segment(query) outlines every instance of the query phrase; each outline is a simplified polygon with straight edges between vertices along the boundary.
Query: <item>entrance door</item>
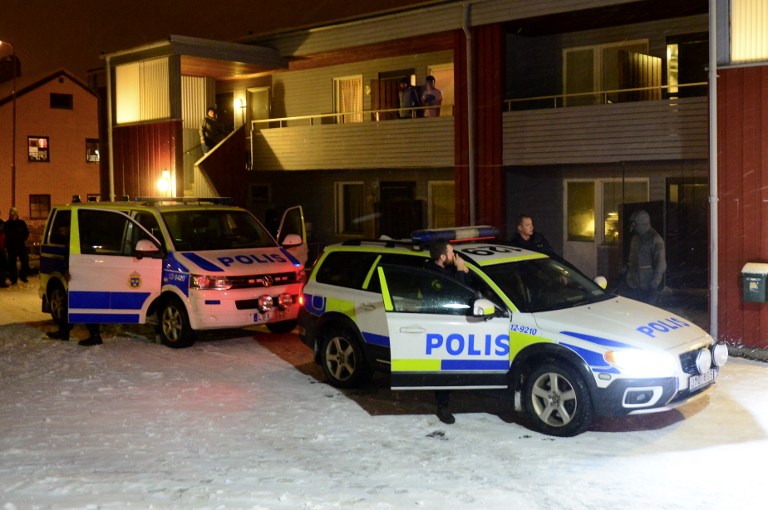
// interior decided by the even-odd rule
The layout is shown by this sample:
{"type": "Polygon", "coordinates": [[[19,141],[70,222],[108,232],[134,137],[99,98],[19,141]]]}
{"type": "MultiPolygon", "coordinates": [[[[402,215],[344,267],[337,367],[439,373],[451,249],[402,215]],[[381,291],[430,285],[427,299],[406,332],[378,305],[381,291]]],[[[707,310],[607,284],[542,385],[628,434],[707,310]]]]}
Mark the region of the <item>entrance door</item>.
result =
{"type": "Polygon", "coordinates": [[[380,265],[378,270],[386,314],[391,352],[391,389],[506,388],[509,368],[509,316],[497,309],[496,315],[474,316],[476,291],[461,284],[450,277],[427,269],[402,266],[380,265]]]}
{"type": "Polygon", "coordinates": [[[162,257],[158,241],[136,222],[120,211],[80,208],[72,218],[72,237],[70,242],[69,271],[71,277],[68,287],[68,319],[70,323],[144,323],[149,305],[159,294],[162,280],[162,257]],[[135,252],[137,242],[149,240],[158,250],[140,255],[135,252]]]}
{"type": "Polygon", "coordinates": [[[265,120],[270,118],[270,87],[260,87],[258,88],[248,88],[248,100],[249,110],[248,121],[257,120],[265,120]]]}

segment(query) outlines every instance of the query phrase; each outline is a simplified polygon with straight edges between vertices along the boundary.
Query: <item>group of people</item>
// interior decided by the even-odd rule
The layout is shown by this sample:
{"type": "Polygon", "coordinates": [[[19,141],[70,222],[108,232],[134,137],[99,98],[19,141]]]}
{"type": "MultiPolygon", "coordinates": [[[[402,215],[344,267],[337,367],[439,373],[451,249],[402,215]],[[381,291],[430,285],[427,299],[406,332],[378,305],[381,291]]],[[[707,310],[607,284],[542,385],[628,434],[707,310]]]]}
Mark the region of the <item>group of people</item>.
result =
{"type": "MultiPolygon", "coordinates": [[[[619,286],[619,294],[651,304],[655,304],[661,287],[666,266],[664,241],[658,232],[652,228],[649,214],[643,210],[637,210],[630,217],[632,236],[630,240],[628,261],[619,286]]],[[[430,261],[427,267],[436,272],[450,277],[463,284],[471,286],[471,273],[461,257],[455,253],[452,246],[446,241],[438,241],[430,246],[430,261]]],[[[526,214],[520,214],[517,220],[516,231],[508,243],[513,246],[546,254],[553,258],[561,259],[544,236],[534,230],[532,217],[526,214]]],[[[452,424],[456,421],[449,408],[450,394],[449,390],[436,390],[437,416],[443,423],[452,424]]]]}
{"type": "Polygon", "coordinates": [[[412,86],[407,78],[402,78],[399,83],[399,100],[400,108],[399,115],[401,119],[417,117],[438,117],[440,114],[440,108],[443,98],[442,93],[435,85],[435,77],[430,75],[426,77],[425,85],[419,90],[412,86]]]}
{"type": "Polygon", "coordinates": [[[29,236],[29,231],[26,222],[19,217],[18,210],[14,207],[10,207],[8,220],[0,220],[0,287],[5,288],[11,286],[15,285],[20,282],[24,284],[28,283],[28,277],[30,273],[28,250],[26,243],[29,236]]]}

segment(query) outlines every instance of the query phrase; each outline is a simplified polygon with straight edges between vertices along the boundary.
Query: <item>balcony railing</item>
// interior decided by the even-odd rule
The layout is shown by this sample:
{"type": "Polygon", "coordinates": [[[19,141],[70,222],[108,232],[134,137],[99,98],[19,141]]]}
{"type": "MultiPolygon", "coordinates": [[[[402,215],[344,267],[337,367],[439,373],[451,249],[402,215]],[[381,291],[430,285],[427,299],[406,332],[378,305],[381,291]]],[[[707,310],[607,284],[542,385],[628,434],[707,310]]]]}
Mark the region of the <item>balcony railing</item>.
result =
{"type": "Polygon", "coordinates": [[[609,90],[580,93],[552,95],[510,99],[505,100],[503,111],[508,112],[513,111],[539,109],[553,109],[574,106],[582,106],[668,99],[679,97],[689,97],[706,95],[707,81],[669,86],[659,86],[609,90]]]}
{"type": "MultiPolygon", "coordinates": [[[[256,130],[288,127],[339,124],[351,124],[362,123],[367,119],[372,122],[377,122],[391,120],[402,120],[399,113],[405,109],[413,119],[424,118],[424,111],[438,108],[434,106],[423,106],[404,109],[399,108],[367,110],[356,112],[343,112],[274,118],[251,121],[252,130],[256,130]]],[[[441,117],[454,116],[454,105],[450,104],[439,105],[441,117]]]]}

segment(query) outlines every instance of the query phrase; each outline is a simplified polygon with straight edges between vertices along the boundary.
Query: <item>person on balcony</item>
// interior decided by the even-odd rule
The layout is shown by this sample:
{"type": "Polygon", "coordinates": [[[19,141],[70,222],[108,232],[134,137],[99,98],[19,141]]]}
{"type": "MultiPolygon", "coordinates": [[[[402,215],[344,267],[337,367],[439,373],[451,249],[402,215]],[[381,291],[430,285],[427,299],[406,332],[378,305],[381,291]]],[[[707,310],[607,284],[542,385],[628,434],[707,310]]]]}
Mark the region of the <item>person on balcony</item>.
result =
{"type": "Polygon", "coordinates": [[[210,106],[207,111],[206,115],[200,128],[200,139],[203,152],[205,155],[225,137],[225,132],[218,120],[217,114],[217,110],[215,106],[210,106]]]}
{"type": "Polygon", "coordinates": [[[423,116],[426,117],[438,117],[440,114],[440,106],[443,99],[441,91],[435,87],[435,77],[430,75],[426,77],[426,82],[421,94],[420,101],[423,106],[435,106],[432,108],[428,108],[424,109],[423,116]]]}
{"type": "Polygon", "coordinates": [[[410,83],[407,78],[402,78],[399,83],[399,102],[400,108],[399,117],[403,119],[415,117],[415,112],[414,107],[419,107],[419,102],[418,93],[410,83]]]}

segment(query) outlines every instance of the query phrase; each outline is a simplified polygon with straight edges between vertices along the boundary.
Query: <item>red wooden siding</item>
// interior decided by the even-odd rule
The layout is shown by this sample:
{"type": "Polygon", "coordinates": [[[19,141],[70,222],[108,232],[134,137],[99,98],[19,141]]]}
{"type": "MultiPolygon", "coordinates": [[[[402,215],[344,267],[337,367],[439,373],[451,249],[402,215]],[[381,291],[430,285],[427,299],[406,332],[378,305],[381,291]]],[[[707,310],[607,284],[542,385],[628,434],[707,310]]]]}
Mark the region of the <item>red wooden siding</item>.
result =
{"type": "MultiPolygon", "coordinates": [[[[505,41],[502,25],[497,24],[472,28],[472,40],[473,86],[475,123],[474,127],[475,163],[476,223],[498,226],[504,234],[506,229],[504,170],[502,164],[502,122],[503,78],[504,70],[498,63],[504,61],[505,41]]],[[[455,110],[456,208],[456,225],[466,225],[470,222],[468,167],[469,163],[467,123],[467,79],[465,38],[463,32],[457,30],[455,37],[454,58],[456,106],[455,110]]]]}
{"type": "Polygon", "coordinates": [[[115,164],[114,175],[115,195],[119,197],[126,194],[131,197],[140,196],[158,196],[156,184],[162,175],[163,170],[176,170],[177,196],[183,196],[182,139],[182,126],[181,121],[166,122],[117,127],[113,131],[114,158],[115,164]]]}
{"type": "Polygon", "coordinates": [[[720,69],[718,87],[718,133],[719,249],[719,299],[718,322],[720,338],[740,347],[768,348],[768,303],[743,302],[741,270],[745,262],[768,262],[768,67],[720,69]]]}

